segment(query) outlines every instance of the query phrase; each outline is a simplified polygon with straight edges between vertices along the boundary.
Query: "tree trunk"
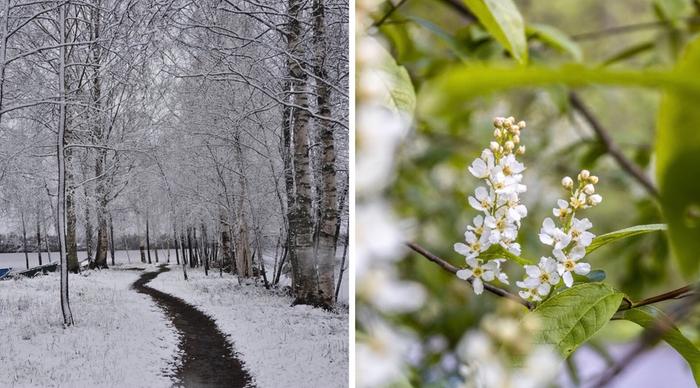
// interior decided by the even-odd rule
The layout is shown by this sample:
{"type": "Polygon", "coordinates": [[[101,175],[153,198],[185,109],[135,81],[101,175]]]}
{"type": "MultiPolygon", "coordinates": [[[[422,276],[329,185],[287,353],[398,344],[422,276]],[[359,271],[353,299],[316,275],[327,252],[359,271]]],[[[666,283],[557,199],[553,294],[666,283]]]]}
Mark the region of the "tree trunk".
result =
{"type": "Polygon", "coordinates": [[[151,254],[150,245],[150,237],[149,224],[149,220],[148,213],[146,213],[146,247],[148,259],[148,264],[152,264],[151,254]]]}
{"type": "Polygon", "coordinates": [[[257,228],[255,237],[256,243],[256,247],[258,254],[258,259],[260,264],[260,268],[264,283],[265,288],[268,289],[271,287],[268,281],[265,267],[263,254],[262,250],[262,246],[260,242],[260,230],[261,229],[257,228]]]}
{"type": "MultiPolygon", "coordinates": [[[[66,236],[67,262],[70,273],[78,273],[80,269],[77,252],[77,240],[76,231],[77,219],[74,198],[75,200],[75,189],[73,185],[73,175],[71,171],[72,161],[73,157],[71,148],[65,150],[65,161],[66,195],[65,203],[66,217],[66,236]]],[[[71,132],[66,129],[66,141],[70,142],[72,139],[71,132]]],[[[68,125],[71,122],[67,118],[63,118],[68,125]]]]}
{"type": "Polygon", "coordinates": [[[348,235],[346,235],[341,263],[340,266],[340,270],[335,290],[335,300],[337,300],[342,282],[345,269],[345,266],[348,249],[349,243],[348,235]]]}
{"type": "Polygon", "coordinates": [[[180,239],[180,246],[182,254],[182,259],[183,265],[187,264],[187,258],[186,251],[185,238],[184,234],[181,234],[180,239]]]}
{"type": "Polygon", "coordinates": [[[113,222],[111,214],[110,213],[109,220],[110,244],[111,261],[111,265],[114,266],[115,264],[115,244],[114,235],[113,222]]]}
{"type": "Polygon", "coordinates": [[[139,246],[141,262],[144,263],[146,263],[145,249],[144,245],[143,240],[140,240],[140,242],[139,246]]]}
{"type": "Polygon", "coordinates": [[[184,280],[188,280],[187,269],[184,244],[184,238],[181,234],[179,241],[177,235],[176,233],[175,236],[176,242],[178,241],[180,242],[180,247],[182,250],[182,268],[183,272],[184,280]]]}
{"type": "Polygon", "coordinates": [[[226,217],[222,210],[219,216],[220,217],[221,235],[221,248],[222,252],[221,267],[222,272],[224,267],[228,267],[232,272],[232,263],[230,245],[230,239],[229,228],[226,222],[226,217]]]}
{"type": "Polygon", "coordinates": [[[93,255],[93,247],[92,243],[93,235],[90,212],[89,195],[87,190],[87,186],[83,186],[85,187],[85,194],[87,202],[85,208],[85,238],[86,250],[88,262],[90,262],[92,267],[93,255]]]}
{"type": "Polygon", "coordinates": [[[194,268],[196,259],[193,254],[192,244],[191,237],[191,232],[190,228],[187,228],[187,241],[188,255],[191,269],[192,268],[194,268]]]}
{"type": "Polygon", "coordinates": [[[295,304],[308,304],[316,306],[324,306],[324,302],[320,296],[315,265],[314,238],[314,225],[312,217],[312,192],[311,185],[312,177],[310,164],[309,139],[310,115],[308,111],[309,103],[309,96],[307,75],[297,58],[305,57],[300,42],[301,27],[299,19],[304,2],[300,0],[289,0],[289,38],[288,43],[290,54],[288,61],[290,77],[293,81],[293,100],[296,107],[293,111],[292,136],[293,134],[294,161],[293,165],[296,196],[289,218],[293,249],[292,264],[297,269],[293,271],[294,278],[295,304]]]}
{"type": "MultiPolygon", "coordinates": [[[[97,180],[95,192],[97,207],[97,219],[98,227],[96,251],[93,268],[107,268],[108,235],[107,204],[106,180],[104,176],[106,160],[106,150],[102,148],[97,148],[96,152],[95,176],[97,180]]],[[[102,110],[102,99],[101,64],[101,50],[99,42],[91,45],[92,63],[93,78],[92,93],[94,108],[95,125],[93,130],[94,136],[94,140],[98,146],[104,146],[104,120],[102,110]]],[[[101,1],[97,1],[95,5],[90,11],[92,22],[91,30],[92,40],[96,42],[100,39],[100,24],[101,1]]]]}
{"type": "Polygon", "coordinates": [[[201,225],[202,237],[202,251],[204,252],[203,257],[204,255],[204,262],[205,276],[208,276],[209,268],[209,262],[208,241],[207,231],[205,226],[203,222],[201,225]]]}
{"type": "Polygon", "coordinates": [[[66,181],[64,152],[66,108],[65,91],[65,13],[66,5],[64,4],[59,8],[60,52],[59,77],[58,83],[60,102],[60,107],[57,142],[58,180],[58,231],[61,259],[61,303],[64,326],[70,326],[74,323],[69,301],[68,274],[68,264],[66,250],[66,235],[65,230],[66,214],[65,181],[66,181]]]}
{"type": "MultiPolygon", "coordinates": [[[[329,307],[333,305],[335,300],[334,291],[335,257],[335,228],[338,218],[336,183],[336,157],[332,122],[322,118],[317,120],[317,124],[321,131],[322,154],[321,203],[320,209],[321,213],[319,233],[318,254],[319,289],[321,298],[324,304],[329,307]]],[[[317,106],[321,117],[331,117],[330,100],[330,90],[327,84],[328,76],[325,69],[326,57],[325,11],[323,1],[319,0],[313,0],[313,39],[315,54],[315,65],[317,106]]]]}
{"type": "MultiPolygon", "coordinates": [[[[174,227],[173,235],[174,241],[174,245],[176,256],[176,261],[177,265],[180,265],[180,257],[177,234],[176,235],[175,228],[174,227]]],[[[183,260],[184,262],[184,258],[183,256],[183,260]]]]}
{"type": "Polygon", "coordinates": [[[25,257],[26,263],[26,268],[28,269],[30,268],[29,263],[29,259],[27,242],[26,227],[25,222],[24,213],[22,210],[21,215],[22,228],[23,236],[23,249],[25,257]]]}
{"type": "Polygon", "coordinates": [[[37,213],[36,228],[37,231],[36,236],[36,243],[37,243],[36,247],[38,258],[38,262],[40,266],[44,263],[42,263],[41,242],[41,230],[40,226],[41,216],[39,212],[37,213]]]}
{"type": "Polygon", "coordinates": [[[48,233],[48,229],[45,218],[44,220],[44,243],[49,263],[52,263],[51,248],[48,233]]]}

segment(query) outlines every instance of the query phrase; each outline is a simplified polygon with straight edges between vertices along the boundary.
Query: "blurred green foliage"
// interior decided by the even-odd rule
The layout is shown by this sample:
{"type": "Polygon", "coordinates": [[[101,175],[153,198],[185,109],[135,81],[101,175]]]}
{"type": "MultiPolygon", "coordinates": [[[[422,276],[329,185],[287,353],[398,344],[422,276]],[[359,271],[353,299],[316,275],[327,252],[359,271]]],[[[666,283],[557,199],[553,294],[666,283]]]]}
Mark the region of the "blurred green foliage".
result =
{"type": "MultiPolygon", "coordinates": [[[[675,209],[672,216],[686,232],[679,244],[689,244],[696,257],[673,250],[679,261],[673,261],[666,233],[658,232],[625,239],[595,251],[587,258],[594,268],[605,270],[607,282],[634,300],[679,287],[697,270],[700,218],[700,153],[697,140],[700,129],[700,64],[685,72],[673,71],[685,47],[696,37],[700,21],[700,0],[625,0],[604,2],[592,0],[513,0],[514,5],[522,16],[523,26],[494,27],[493,21],[473,10],[475,1],[407,0],[375,31],[387,40],[396,62],[407,69],[418,95],[416,128],[400,152],[397,181],[388,193],[396,210],[410,223],[411,238],[457,266],[464,260],[451,250],[476,212],[467,205],[467,198],[478,182],[466,170],[492,137],[492,116],[512,116],[529,122],[521,137],[527,147],[525,181],[529,191],[522,197],[530,212],[521,225],[520,242],[527,257],[538,257],[549,253],[537,238],[541,223],[561,195],[559,180],[586,167],[601,178],[597,188],[604,199],[602,205],[585,212],[598,235],[635,225],[670,222],[673,234],[675,221],[664,219],[660,204],[675,209]],[[625,155],[652,178],[659,148],[654,142],[658,130],[665,130],[671,153],[678,142],[689,151],[685,156],[674,155],[663,170],[676,172],[661,188],[665,201],[658,201],[607,154],[606,147],[570,104],[568,96],[573,86],[625,155]],[[522,28],[526,38],[526,52],[512,35],[513,28],[522,28]],[[516,83],[529,88],[511,89],[516,83]],[[668,100],[676,98],[671,109],[668,100]]],[[[419,312],[396,318],[426,337],[444,335],[452,345],[491,308],[494,295],[474,296],[468,285],[414,254],[401,264],[402,275],[425,285],[430,295],[427,305],[419,312]]],[[[376,14],[377,21],[399,2],[393,1],[376,14]]],[[[698,344],[700,338],[696,328],[683,330],[698,344]]]]}

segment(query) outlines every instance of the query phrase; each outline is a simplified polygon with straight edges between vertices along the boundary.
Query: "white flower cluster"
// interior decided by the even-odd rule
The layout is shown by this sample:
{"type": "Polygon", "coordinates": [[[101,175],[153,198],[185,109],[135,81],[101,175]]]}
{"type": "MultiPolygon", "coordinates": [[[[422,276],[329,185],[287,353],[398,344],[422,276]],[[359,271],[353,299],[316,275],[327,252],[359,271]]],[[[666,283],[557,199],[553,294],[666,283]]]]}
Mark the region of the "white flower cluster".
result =
{"type": "Polygon", "coordinates": [[[515,256],[520,254],[520,246],[516,241],[521,221],[527,214],[527,208],[519,202],[519,194],[526,192],[526,186],[522,184],[522,173],[526,167],[516,159],[516,155],[522,155],[526,148],[520,144],[520,131],[526,127],[524,120],[517,123],[513,117],[503,118],[499,117],[494,120],[494,139],[468,169],[471,174],[484,181],[485,185],[476,188],[473,196],[468,197],[469,204],[475,209],[484,213],[473,218],[473,225],[468,226],[464,235],[465,243],[454,243],[454,251],[465,256],[468,267],[457,272],[457,276],[464,280],[470,280],[476,294],[483,293],[483,283],[496,279],[508,285],[508,276],[501,271],[501,262],[506,259],[492,259],[485,263],[478,256],[497,243],[515,256]]]}
{"type": "MultiPolygon", "coordinates": [[[[516,241],[522,219],[527,215],[527,209],[520,201],[519,195],[526,191],[526,186],[522,184],[522,173],[526,167],[515,158],[525,152],[525,147],[520,145],[520,132],[526,125],[524,121],[516,123],[513,117],[504,118],[499,117],[494,120],[494,140],[468,168],[470,173],[485,182],[485,186],[479,186],[468,200],[470,206],[484,214],[475,217],[463,236],[466,241],[454,244],[454,251],[465,256],[467,267],[456,272],[460,279],[470,281],[476,294],[482,294],[485,283],[497,280],[508,285],[508,276],[500,270],[505,258],[494,258],[486,261],[480,257],[494,245],[498,245],[513,255],[520,256],[521,247],[516,241]]],[[[593,225],[587,218],[580,219],[576,218],[577,211],[595,206],[603,200],[594,190],[599,179],[587,170],[583,170],[578,174],[576,186],[570,177],[563,178],[561,183],[568,195],[568,200],[559,199],[553,213],[556,221],[549,217],[544,220],[539,236],[541,242],[553,247],[553,257],[542,257],[537,265],[525,265],[526,279],[515,283],[520,289],[519,295],[526,300],[538,302],[549,294],[562,280],[567,288],[573,286],[573,273],[584,276],[590,272],[590,264],[579,262],[584,256],[595,235],[588,231],[593,225]]]]}
{"type": "Polygon", "coordinates": [[[590,264],[579,262],[586,254],[586,249],[591,243],[595,235],[588,231],[593,225],[587,218],[579,219],[575,217],[577,211],[595,206],[602,201],[602,197],[595,193],[595,185],[599,180],[587,170],[582,170],[577,177],[578,182],[575,187],[573,179],[568,176],[562,179],[562,185],[569,195],[568,201],[563,199],[557,200],[557,207],[552,210],[556,221],[548,217],[544,220],[539,236],[541,242],[553,247],[553,257],[542,257],[537,265],[525,265],[526,277],[523,281],[516,282],[517,286],[524,289],[518,292],[524,299],[532,301],[540,301],[550,293],[552,287],[557,286],[562,279],[566,287],[571,287],[573,283],[573,273],[584,276],[590,272],[590,264]]]}

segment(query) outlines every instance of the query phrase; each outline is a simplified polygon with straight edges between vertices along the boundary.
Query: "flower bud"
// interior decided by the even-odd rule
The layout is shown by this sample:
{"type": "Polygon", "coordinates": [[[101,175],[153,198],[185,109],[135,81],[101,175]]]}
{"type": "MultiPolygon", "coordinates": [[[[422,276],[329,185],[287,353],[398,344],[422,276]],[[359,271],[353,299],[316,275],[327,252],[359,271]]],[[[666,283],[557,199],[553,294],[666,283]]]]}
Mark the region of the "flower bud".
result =
{"type": "Polygon", "coordinates": [[[593,185],[591,184],[586,184],[583,189],[584,193],[588,194],[586,195],[590,195],[594,194],[595,190],[593,185]]]}
{"type": "Polygon", "coordinates": [[[589,181],[593,184],[597,184],[599,180],[599,178],[597,176],[593,175],[589,177],[589,181]]]}
{"type": "Polygon", "coordinates": [[[494,118],[493,125],[498,128],[502,128],[504,124],[504,118],[500,117],[494,118]]]}
{"type": "Polygon", "coordinates": [[[519,121],[521,122],[517,122],[519,123],[517,124],[520,129],[524,129],[526,126],[526,122],[524,121],[519,121]]]}
{"type": "Polygon", "coordinates": [[[515,118],[511,116],[507,118],[507,120],[511,125],[515,123],[515,118]]]}
{"type": "Polygon", "coordinates": [[[590,205],[593,206],[594,206],[602,202],[602,198],[601,196],[597,194],[592,194],[594,195],[590,195],[587,200],[590,205]]]}
{"type": "Polygon", "coordinates": [[[581,171],[579,175],[581,181],[582,180],[587,180],[590,176],[590,171],[584,169],[584,170],[581,171]]]}
{"type": "Polygon", "coordinates": [[[573,186],[573,179],[568,176],[567,176],[563,178],[561,182],[562,186],[566,189],[571,189],[573,186]]]}
{"type": "Polygon", "coordinates": [[[515,145],[513,141],[508,140],[505,144],[505,149],[509,151],[512,151],[515,147],[515,145]]]}
{"type": "Polygon", "coordinates": [[[493,133],[494,137],[497,138],[501,137],[501,130],[498,128],[496,128],[493,133]]]}
{"type": "Polygon", "coordinates": [[[519,146],[517,150],[517,154],[521,155],[525,153],[526,147],[524,146],[519,146]]]}
{"type": "Polygon", "coordinates": [[[490,147],[491,151],[495,153],[499,151],[500,146],[497,142],[493,141],[490,142],[490,147]]]}
{"type": "Polygon", "coordinates": [[[513,143],[517,144],[521,142],[520,141],[519,135],[515,134],[517,135],[514,135],[512,139],[513,143]]]}

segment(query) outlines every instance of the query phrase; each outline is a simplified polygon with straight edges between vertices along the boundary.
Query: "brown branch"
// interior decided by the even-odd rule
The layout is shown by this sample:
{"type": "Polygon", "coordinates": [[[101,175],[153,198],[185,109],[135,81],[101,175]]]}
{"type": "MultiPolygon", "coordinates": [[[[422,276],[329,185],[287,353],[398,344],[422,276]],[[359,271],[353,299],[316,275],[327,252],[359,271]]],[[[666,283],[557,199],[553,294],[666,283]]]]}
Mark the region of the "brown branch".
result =
{"type": "Polygon", "coordinates": [[[569,99],[572,105],[584,118],[589,124],[605,148],[606,152],[617,162],[619,166],[644,187],[646,191],[654,197],[658,197],[658,191],[647,175],[635,164],[625,156],[609,134],[605,127],[600,122],[575,92],[569,92],[569,99]]]}
{"type": "Polygon", "coordinates": [[[400,0],[398,4],[394,5],[393,3],[389,2],[389,3],[391,7],[387,13],[383,15],[384,16],[371,25],[376,28],[381,26],[394,12],[407,2],[407,0],[400,0]]]}
{"type": "Polygon", "coordinates": [[[451,7],[461,15],[467,19],[471,21],[476,21],[476,18],[471,12],[461,1],[457,0],[439,0],[443,3],[451,7]]]}
{"type": "Polygon", "coordinates": [[[679,299],[692,296],[696,294],[696,285],[686,285],[686,286],[652,297],[642,300],[633,304],[631,307],[632,308],[640,307],[659,302],[674,299],[679,299]]]}
{"type": "MultiPolygon", "coordinates": [[[[649,22],[645,22],[634,24],[620,26],[616,26],[601,30],[571,35],[571,40],[579,41],[604,38],[617,34],[631,33],[648,29],[663,28],[670,26],[672,24],[667,21],[651,21],[649,22]]],[[[684,20],[690,24],[697,24],[700,20],[696,17],[689,17],[684,20]]]]}
{"type": "MultiPolygon", "coordinates": [[[[446,271],[455,274],[461,269],[453,265],[428,251],[419,245],[412,242],[407,242],[406,245],[414,251],[430,261],[436,264],[446,271]]],[[[484,289],[497,296],[506,298],[514,301],[524,306],[530,310],[534,307],[531,303],[508,291],[484,282],[484,289]]],[[[467,280],[471,285],[473,279],[471,278],[467,280]]]]}

